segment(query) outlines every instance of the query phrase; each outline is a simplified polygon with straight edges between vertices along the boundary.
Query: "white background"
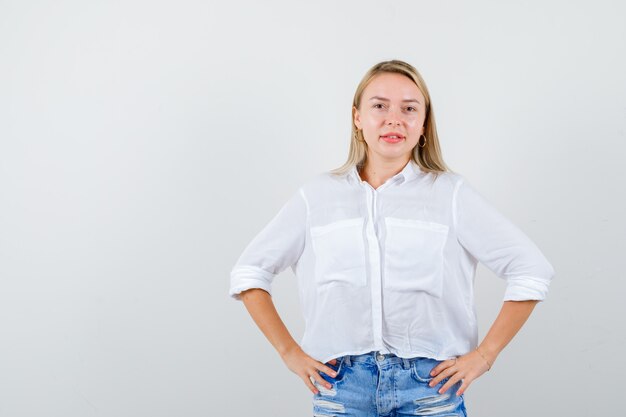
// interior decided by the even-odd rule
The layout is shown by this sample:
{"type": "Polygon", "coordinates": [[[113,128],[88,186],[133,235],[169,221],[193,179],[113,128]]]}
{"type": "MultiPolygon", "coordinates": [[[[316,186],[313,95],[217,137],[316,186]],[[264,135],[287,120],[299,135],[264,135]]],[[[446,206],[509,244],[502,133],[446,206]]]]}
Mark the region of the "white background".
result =
{"type": "MultiPolygon", "coordinates": [[[[301,183],[317,173],[339,166],[347,156],[352,95],[365,70],[381,60],[398,58],[417,66],[430,88],[445,161],[469,181],[534,240],[557,270],[547,301],[539,305],[524,328],[500,356],[493,369],[470,387],[465,398],[470,416],[594,416],[615,414],[623,401],[624,329],[625,146],[626,82],[624,3],[619,1],[338,1],[318,2],[276,1],[0,1],[0,417],[306,416],[311,414],[311,393],[297,376],[289,371],[252,321],[242,304],[228,298],[229,272],[240,253],[301,183]]],[[[500,308],[504,282],[481,266],[476,279],[480,334],[484,334],[500,308]]],[[[288,270],[275,279],[275,305],[297,340],[303,331],[294,278],[288,270]]]]}

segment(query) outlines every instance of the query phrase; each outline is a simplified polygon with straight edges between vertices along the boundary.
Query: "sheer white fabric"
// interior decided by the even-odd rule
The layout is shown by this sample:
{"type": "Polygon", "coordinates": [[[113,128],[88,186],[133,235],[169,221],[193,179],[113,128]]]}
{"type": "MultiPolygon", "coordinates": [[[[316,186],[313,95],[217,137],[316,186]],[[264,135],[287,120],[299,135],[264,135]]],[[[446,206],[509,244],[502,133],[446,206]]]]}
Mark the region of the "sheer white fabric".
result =
{"type": "Polygon", "coordinates": [[[441,360],[465,354],[477,345],[478,333],[474,308],[473,285],[477,263],[481,263],[507,282],[504,300],[544,300],[555,271],[539,249],[523,232],[491,205],[458,173],[441,173],[437,179],[411,161],[401,171],[376,189],[360,178],[355,167],[348,175],[334,176],[327,172],[318,175],[302,185],[246,247],[231,271],[230,296],[238,300],[240,292],[252,288],[260,288],[270,293],[274,277],[290,266],[298,280],[300,304],[305,318],[305,331],[300,346],[309,355],[322,362],[347,354],[355,355],[375,350],[403,357],[428,357],[441,360]]]}

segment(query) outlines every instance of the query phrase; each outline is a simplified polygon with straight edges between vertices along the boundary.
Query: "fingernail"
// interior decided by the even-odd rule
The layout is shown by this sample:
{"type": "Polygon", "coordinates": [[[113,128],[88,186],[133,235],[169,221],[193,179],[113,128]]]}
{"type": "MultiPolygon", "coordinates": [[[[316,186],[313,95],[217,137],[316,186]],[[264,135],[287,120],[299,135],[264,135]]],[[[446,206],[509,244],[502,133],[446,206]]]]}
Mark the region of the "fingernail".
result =
{"type": "Polygon", "coordinates": [[[336,372],[332,372],[331,374],[334,378],[335,376],[336,378],[337,374],[336,372]]]}
{"type": "Polygon", "coordinates": [[[443,394],[443,389],[441,389],[437,392],[440,394],[443,394]]]}
{"type": "Polygon", "coordinates": [[[434,376],[434,371],[431,371],[430,375],[433,376],[434,376]]]}

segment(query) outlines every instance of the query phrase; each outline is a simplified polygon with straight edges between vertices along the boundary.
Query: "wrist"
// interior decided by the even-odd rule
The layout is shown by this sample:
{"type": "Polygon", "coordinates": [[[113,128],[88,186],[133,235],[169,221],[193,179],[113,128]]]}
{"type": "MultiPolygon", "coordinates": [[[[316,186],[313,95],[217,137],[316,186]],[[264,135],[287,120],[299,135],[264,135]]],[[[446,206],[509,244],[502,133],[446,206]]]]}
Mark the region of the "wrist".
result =
{"type": "Polygon", "coordinates": [[[496,360],[500,352],[500,349],[490,345],[483,342],[476,348],[479,352],[484,358],[491,367],[496,360]]]}
{"type": "Polygon", "coordinates": [[[298,349],[300,349],[300,347],[296,342],[293,343],[277,349],[279,354],[282,358],[284,358],[298,349]]]}
{"type": "Polygon", "coordinates": [[[482,352],[490,358],[495,360],[501,351],[504,347],[504,345],[493,338],[488,336],[481,341],[478,346],[482,352]]]}

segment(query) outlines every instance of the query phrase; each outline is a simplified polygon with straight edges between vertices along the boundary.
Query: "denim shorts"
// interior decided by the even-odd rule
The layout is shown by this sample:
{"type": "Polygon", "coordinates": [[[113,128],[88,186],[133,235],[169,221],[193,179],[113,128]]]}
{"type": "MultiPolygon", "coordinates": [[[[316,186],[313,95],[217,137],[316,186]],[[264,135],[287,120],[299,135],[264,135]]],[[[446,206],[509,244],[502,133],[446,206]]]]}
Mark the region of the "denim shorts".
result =
{"type": "Polygon", "coordinates": [[[381,354],[376,351],[360,355],[348,355],[337,358],[336,365],[326,364],[337,372],[335,379],[320,371],[320,375],[333,386],[329,389],[316,382],[314,383],[319,392],[313,396],[313,417],[347,416],[356,417],[444,416],[467,416],[463,396],[457,396],[456,392],[461,386],[460,380],[443,394],[437,392],[447,380],[447,377],[434,387],[427,386],[432,379],[430,372],[440,361],[428,358],[400,358],[393,354],[381,354]]]}

